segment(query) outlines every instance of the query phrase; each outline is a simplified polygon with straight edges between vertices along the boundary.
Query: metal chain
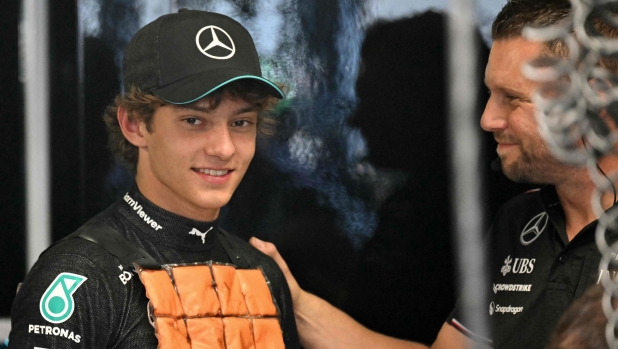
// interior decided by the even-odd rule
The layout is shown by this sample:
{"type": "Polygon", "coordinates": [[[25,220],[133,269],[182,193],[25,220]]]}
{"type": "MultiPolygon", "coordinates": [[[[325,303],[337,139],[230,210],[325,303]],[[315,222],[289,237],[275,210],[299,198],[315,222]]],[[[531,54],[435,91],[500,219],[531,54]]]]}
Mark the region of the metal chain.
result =
{"type": "Polygon", "coordinates": [[[568,20],[552,26],[540,28],[526,28],[523,34],[527,39],[546,42],[560,41],[568,47],[569,53],[566,59],[539,58],[523,67],[524,76],[541,83],[534,97],[539,131],[556,158],[564,162],[586,167],[596,188],[592,196],[592,206],[599,219],[596,232],[596,243],[602,256],[599,268],[602,272],[600,282],[605,290],[602,300],[602,309],[608,320],[605,332],[608,347],[618,349],[618,310],[613,306],[618,298],[618,279],[612,278],[609,271],[617,269],[618,242],[609,244],[606,233],[618,230],[618,205],[606,211],[600,205],[603,194],[615,195],[614,183],[618,178],[618,172],[604,174],[597,165],[599,158],[607,154],[615,152],[618,135],[615,127],[618,123],[618,75],[613,71],[604,68],[601,60],[612,55],[618,62],[618,39],[602,37],[594,30],[593,23],[600,21],[609,26],[618,27],[618,0],[571,0],[573,10],[568,20]],[[614,124],[611,128],[608,122],[614,124]]]}

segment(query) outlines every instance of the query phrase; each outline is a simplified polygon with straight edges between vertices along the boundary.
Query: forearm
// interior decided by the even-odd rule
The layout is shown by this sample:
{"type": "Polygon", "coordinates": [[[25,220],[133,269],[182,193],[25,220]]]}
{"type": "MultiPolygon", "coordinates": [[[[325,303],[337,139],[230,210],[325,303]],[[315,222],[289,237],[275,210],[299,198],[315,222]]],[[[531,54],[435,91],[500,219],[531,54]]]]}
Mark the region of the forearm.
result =
{"type": "Polygon", "coordinates": [[[382,335],[366,328],[346,314],[320,298],[306,292],[302,291],[299,301],[294,303],[296,320],[302,346],[307,349],[346,349],[350,348],[361,349],[387,348],[392,349],[414,349],[427,348],[427,346],[382,335]]]}
{"type": "MultiPolygon", "coordinates": [[[[292,295],[295,317],[301,344],[306,349],[373,349],[377,348],[400,349],[427,349],[427,346],[385,336],[372,331],[363,326],[343,312],[316,296],[302,290],[292,275],[287,265],[272,243],[265,242],[253,237],[249,242],[256,248],[272,258],[278,264],[286,278],[292,295]]],[[[458,333],[454,328],[457,336],[464,336],[458,333]]],[[[439,349],[449,348],[445,346],[439,349]]]]}

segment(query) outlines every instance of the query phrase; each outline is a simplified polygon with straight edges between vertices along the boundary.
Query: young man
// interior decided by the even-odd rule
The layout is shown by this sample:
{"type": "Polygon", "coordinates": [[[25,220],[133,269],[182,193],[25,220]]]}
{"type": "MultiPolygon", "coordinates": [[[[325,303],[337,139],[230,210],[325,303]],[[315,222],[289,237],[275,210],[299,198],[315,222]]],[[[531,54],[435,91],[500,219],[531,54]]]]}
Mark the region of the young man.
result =
{"type": "Polygon", "coordinates": [[[257,133],[265,131],[266,113],[284,94],[277,86],[262,77],[257,53],[250,35],[240,24],[225,16],[201,11],[182,10],[177,13],[163,16],[139,30],[128,45],[123,60],[124,92],[109,106],[104,117],[110,133],[110,146],[135,172],[135,186],[119,201],[43,253],[24,281],[12,307],[11,348],[212,348],[299,347],[289,289],[276,264],[243,241],[219,229],[217,219],[221,207],[227,203],[243,177],[254,155],[257,133]]]}
{"type": "MultiPolygon", "coordinates": [[[[595,188],[586,168],[560,163],[552,157],[538,132],[532,97],[539,84],[524,77],[521,70],[523,64],[543,55],[563,59],[569,52],[562,42],[543,43],[526,41],[520,34],[526,25],[545,26],[567,19],[571,12],[569,0],[511,0],[504,7],[493,23],[493,44],[485,73],[485,82],[491,94],[481,120],[482,129],[494,134],[504,173],[512,180],[546,185],[539,190],[523,194],[506,203],[499,212],[489,232],[491,246],[489,260],[491,298],[487,306],[493,326],[493,334],[475,333],[474,324],[463,323],[457,308],[442,327],[432,348],[465,348],[471,346],[470,338],[497,348],[544,348],[560,316],[576,298],[599,279],[599,263],[601,256],[595,244],[596,217],[591,206],[591,195],[595,188]]],[[[293,294],[294,308],[302,345],[306,348],[421,348],[426,346],[384,336],[369,330],[319,298],[300,289],[273,245],[253,239],[251,243],[277,260],[286,274],[293,294]]],[[[598,164],[607,174],[618,170],[618,156],[605,156],[598,164]]],[[[596,21],[595,28],[602,36],[618,38],[616,29],[596,21]]],[[[600,65],[617,74],[618,70],[615,58],[601,59],[600,65]]],[[[607,209],[614,204],[612,195],[605,195],[602,208],[607,209]]],[[[607,236],[610,243],[618,238],[616,232],[607,236]]]]}

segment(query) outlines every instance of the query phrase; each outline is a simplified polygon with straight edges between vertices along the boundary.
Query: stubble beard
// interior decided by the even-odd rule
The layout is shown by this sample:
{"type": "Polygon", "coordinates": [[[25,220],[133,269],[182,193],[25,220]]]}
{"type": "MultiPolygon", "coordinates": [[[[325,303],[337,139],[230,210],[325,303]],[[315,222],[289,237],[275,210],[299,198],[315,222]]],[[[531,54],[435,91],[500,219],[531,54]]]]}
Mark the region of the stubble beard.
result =
{"type": "Polygon", "coordinates": [[[543,184],[554,184],[557,180],[557,176],[563,175],[567,167],[555,159],[549,152],[545,145],[538,144],[533,147],[532,151],[528,151],[519,143],[519,148],[521,152],[521,156],[510,163],[502,162],[502,169],[504,174],[511,180],[518,183],[543,184]]]}

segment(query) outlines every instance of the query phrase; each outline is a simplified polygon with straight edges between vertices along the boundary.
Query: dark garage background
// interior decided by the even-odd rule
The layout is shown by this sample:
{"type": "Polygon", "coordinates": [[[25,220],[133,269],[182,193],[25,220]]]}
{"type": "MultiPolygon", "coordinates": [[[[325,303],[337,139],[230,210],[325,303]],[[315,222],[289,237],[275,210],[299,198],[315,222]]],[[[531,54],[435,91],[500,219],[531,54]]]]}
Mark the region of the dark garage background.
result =
{"type": "MultiPolygon", "coordinates": [[[[446,81],[444,16],[431,11],[408,18],[375,22],[363,32],[358,79],[355,83],[356,100],[351,103],[335,93],[337,81],[329,78],[341,60],[333,35],[341,12],[337,8],[350,1],[304,0],[299,8],[300,30],[309,55],[322,59],[324,76],[313,76],[319,87],[293,97],[278,110],[279,130],[275,138],[260,140],[259,151],[247,175],[223,214],[224,228],[246,239],[255,236],[275,242],[302,286],[344,310],[370,328],[398,337],[430,343],[456,300],[454,255],[451,244],[450,195],[446,130],[446,81]],[[293,167],[282,150],[302,128],[310,140],[320,139],[320,147],[311,173],[293,167]],[[340,135],[359,129],[369,153],[357,162],[363,171],[349,171],[346,161],[348,147],[340,135]],[[371,222],[369,233],[359,237],[350,232],[357,223],[371,222]],[[324,122],[324,114],[348,115],[334,127],[324,122]],[[362,205],[362,209],[352,207],[346,212],[346,205],[362,205]],[[369,176],[364,171],[377,171],[369,176]]],[[[113,19],[138,17],[129,1],[105,1],[103,32],[97,37],[81,37],[78,31],[77,1],[49,0],[50,9],[52,216],[53,242],[67,235],[112,202],[132,183],[127,171],[113,161],[106,150],[106,134],[101,117],[103,109],[120,90],[119,73],[114,54],[124,40],[113,19]],[[83,38],[84,84],[78,82],[78,44],[83,38]],[[81,94],[84,98],[83,114],[78,100],[81,94]]],[[[0,317],[9,317],[16,286],[25,274],[24,153],[23,94],[19,76],[18,32],[20,1],[4,1],[0,30],[1,43],[0,156],[0,231],[2,235],[0,262],[4,272],[0,290],[0,317]]],[[[478,177],[485,182],[486,226],[501,203],[528,188],[511,183],[500,173],[488,169],[495,155],[492,135],[484,134],[483,170],[478,177]]],[[[245,16],[252,16],[252,2],[237,1],[245,16]]],[[[479,78],[479,118],[486,98],[479,78]]],[[[489,50],[481,43],[481,73],[489,50]]]]}

